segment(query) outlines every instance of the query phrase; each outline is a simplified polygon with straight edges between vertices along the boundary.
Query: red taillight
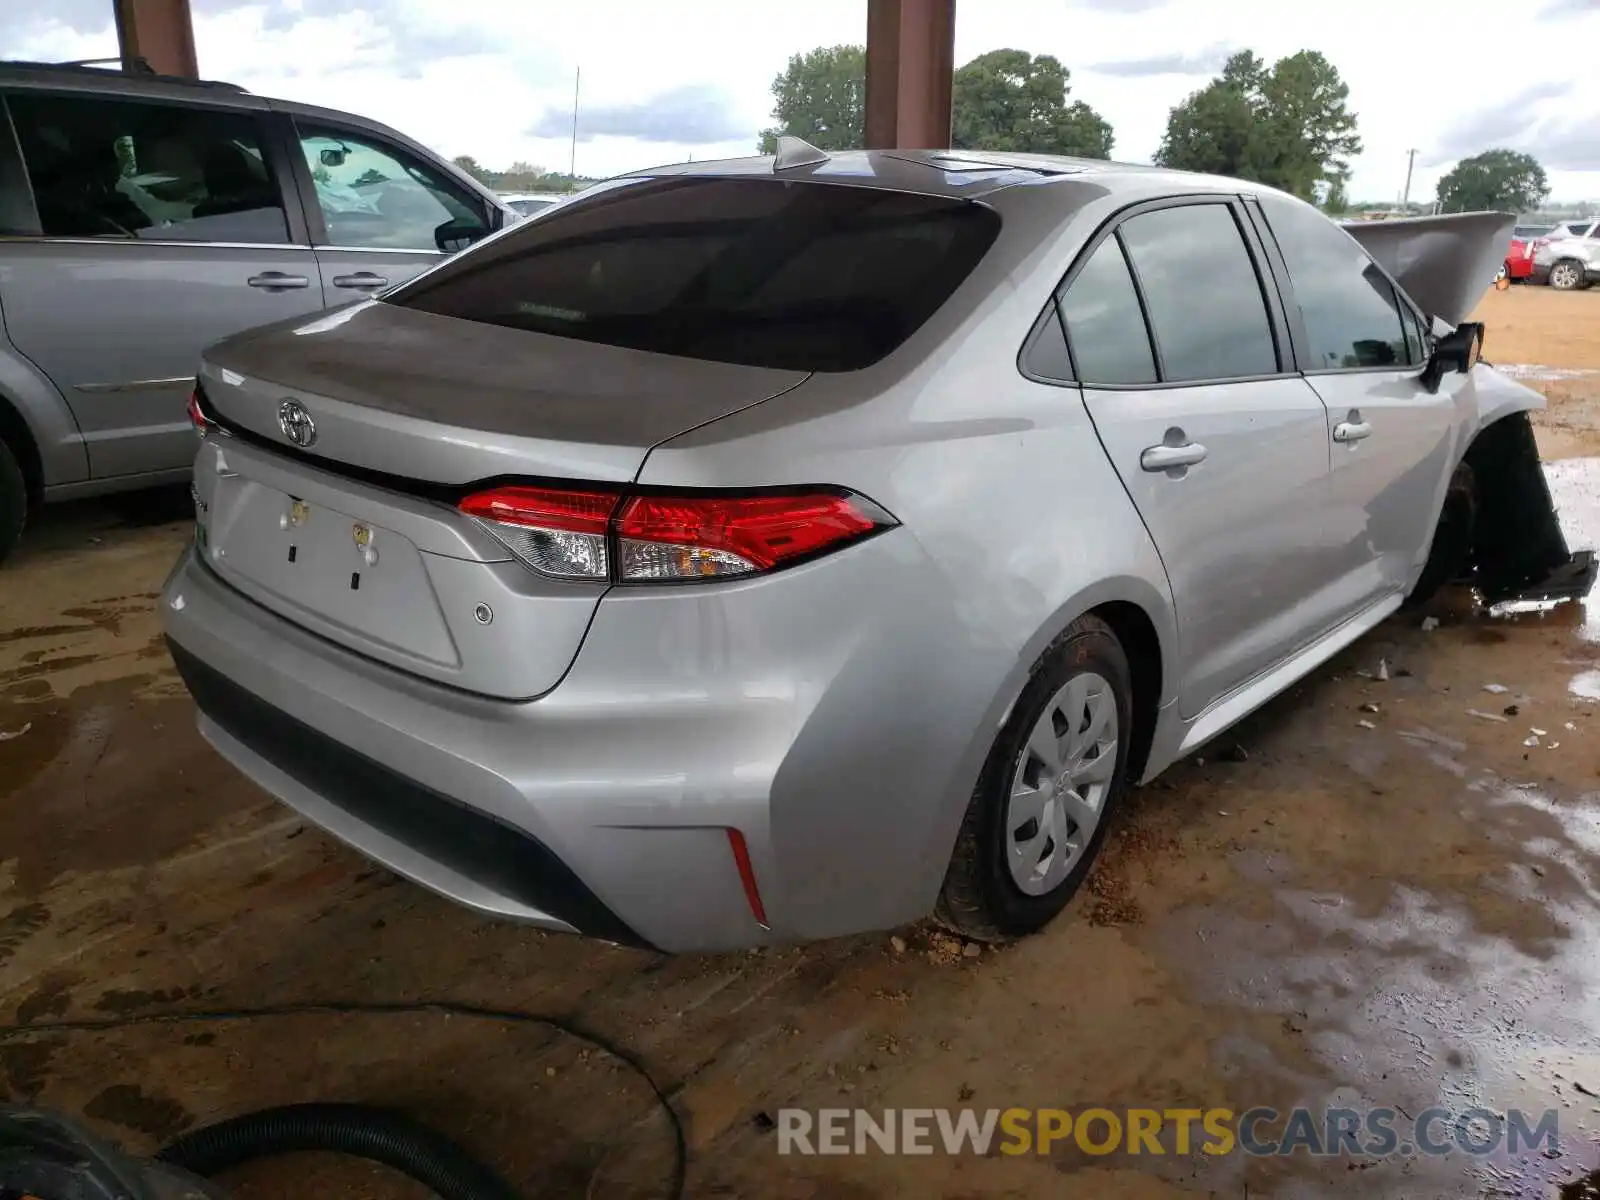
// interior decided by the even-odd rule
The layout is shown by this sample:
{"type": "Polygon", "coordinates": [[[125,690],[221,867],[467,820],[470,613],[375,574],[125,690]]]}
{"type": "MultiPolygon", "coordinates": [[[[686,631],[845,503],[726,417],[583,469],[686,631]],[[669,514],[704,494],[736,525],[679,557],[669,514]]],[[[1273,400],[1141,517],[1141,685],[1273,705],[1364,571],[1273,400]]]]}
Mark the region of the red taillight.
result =
{"type": "Polygon", "coordinates": [[[458,504],[461,511],[477,519],[523,563],[539,573],[564,578],[604,581],[610,577],[607,537],[610,518],[620,497],[614,493],[577,491],[537,487],[504,487],[469,496],[458,504]]]}
{"type": "Polygon", "coordinates": [[[766,571],[830,550],[894,524],[892,519],[863,498],[833,489],[739,495],[632,495],[536,487],[506,487],[469,496],[459,504],[461,511],[475,518],[528,567],[555,577],[633,583],[666,582],[745,576],[766,571]]]}
{"type": "Polygon", "coordinates": [[[201,394],[197,386],[191,393],[188,403],[188,416],[197,434],[204,439],[213,427],[213,422],[206,416],[201,403],[201,394]]]}
{"type": "Polygon", "coordinates": [[[728,828],[727,833],[731,851],[752,915],[763,928],[769,928],[768,922],[744,835],[738,829],[728,828]]]}
{"type": "Polygon", "coordinates": [[[625,502],[616,521],[621,556],[620,577],[626,581],[667,580],[749,574],[814,554],[877,529],[880,523],[847,496],[829,493],[734,497],[635,497],[625,502]]]}

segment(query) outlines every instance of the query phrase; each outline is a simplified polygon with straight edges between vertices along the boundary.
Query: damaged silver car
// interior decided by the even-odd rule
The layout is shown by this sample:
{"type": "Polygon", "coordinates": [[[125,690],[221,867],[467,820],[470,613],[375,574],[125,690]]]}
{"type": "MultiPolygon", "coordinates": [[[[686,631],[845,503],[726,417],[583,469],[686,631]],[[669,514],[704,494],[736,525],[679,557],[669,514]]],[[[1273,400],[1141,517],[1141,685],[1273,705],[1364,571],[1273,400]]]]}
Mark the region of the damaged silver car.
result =
{"type": "Polygon", "coordinates": [[[208,739],[246,774],[311,820],[400,873],[485,913],[667,950],[720,949],[894,927],[931,911],[969,937],[998,940],[1039,929],[1080,885],[1125,791],[1213,738],[1402,607],[1459,578],[1488,598],[1582,596],[1595,581],[1593,558],[1567,551],[1526,418],[1543,399],[1482,362],[1483,329],[1464,320],[1498,261],[1513,219],[1494,215],[1366,225],[1351,235],[1299,200],[1249,183],[1098,162],[970,152],[821,152],[786,139],[777,157],[670,166],[607,182],[369,302],[230,339],[207,353],[194,399],[198,530],[164,591],[166,630],[208,739]]]}

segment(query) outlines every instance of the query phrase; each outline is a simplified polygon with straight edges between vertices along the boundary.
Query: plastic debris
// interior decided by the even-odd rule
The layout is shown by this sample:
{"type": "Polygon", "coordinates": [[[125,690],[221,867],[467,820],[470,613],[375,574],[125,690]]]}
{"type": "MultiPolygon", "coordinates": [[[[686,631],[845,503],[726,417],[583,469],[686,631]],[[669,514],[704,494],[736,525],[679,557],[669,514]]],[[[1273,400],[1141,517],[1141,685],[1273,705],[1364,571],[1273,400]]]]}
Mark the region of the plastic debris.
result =
{"type": "Polygon", "coordinates": [[[6,732],[0,730],[0,743],[7,742],[17,739],[28,733],[31,729],[31,722],[25,724],[18,730],[6,732]]]}
{"type": "Polygon", "coordinates": [[[1534,727],[1530,727],[1530,732],[1532,735],[1541,737],[1545,736],[1547,732],[1546,730],[1534,727]]]}
{"type": "Polygon", "coordinates": [[[1420,628],[1424,632],[1430,632],[1438,628],[1440,623],[1437,617],[1430,616],[1423,618],[1420,628]]]}
{"type": "Polygon", "coordinates": [[[1467,715],[1475,717],[1484,720],[1500,723],[1508,723],[1507,717],[1502,715],[1490,713],[1479,710],[1470,707],[1467,711],[1467,715]]]}
{"type": "Polygon", "coordinates": [[[1495,694],[1503,694],[1508,692],[1509,688],[1504,685],[1496,683],[1490,683],[1483,686],[1483,691],[1495,694]]]}
{"type": "Polygon", "coordinates": [[[1565,723],[1564,728],[1570,731],[1576,731],[1577,727],[1574,722],[1569,721],[1565,723]]]}
{"type": "Polygon", "coordinates": [[[1376,728],[1374,723],[1365,719],[1357,721],[1358,728],[1359,727],[1371,730],[1376,728]]]}
{"type": "Polygon", "coordinates": [[[1376,714],[1381,710],[1376,702],[1363,702],[1359,707],[1359,711],[1376,714]]]}
{"type": "Polygon", "coordinates": [[[1561,744],[1559,741],[1551,741],[1546,748],[1552,750],[1559,748],[1561,744]]]}
{"type": "Polygon", "coordinates": [[[1527,747],[1536,747],[1540,745],[1540,741],[1538,737],[1534,735],[1531,735],[1523,741],[1523,745],[1527,747]]]}
{"type": "Polygon", "coordinates": [[[1388,681],[1390,677],[1388,665],[1386,659],[1380,659],[1376,675],[1377,680],[1384,682],[1388,681]]]}

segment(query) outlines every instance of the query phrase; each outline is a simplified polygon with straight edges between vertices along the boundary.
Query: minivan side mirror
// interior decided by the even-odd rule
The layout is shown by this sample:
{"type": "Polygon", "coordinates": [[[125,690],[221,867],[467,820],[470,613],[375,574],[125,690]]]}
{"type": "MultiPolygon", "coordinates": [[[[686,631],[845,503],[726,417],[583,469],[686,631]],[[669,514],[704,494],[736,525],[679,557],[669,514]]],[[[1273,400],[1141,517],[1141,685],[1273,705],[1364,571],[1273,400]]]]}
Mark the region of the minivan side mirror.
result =
{"type": "Polygon", "coordinates": [[[1419,380],[1430,394],[1437,392],[1445,374],[1450,372],[1467,373],[1480,361],[1486,328],[1482,323],[1468,322],[1457,326],[1454,330],[1435,341],[1431,356],[1419,380]]]}

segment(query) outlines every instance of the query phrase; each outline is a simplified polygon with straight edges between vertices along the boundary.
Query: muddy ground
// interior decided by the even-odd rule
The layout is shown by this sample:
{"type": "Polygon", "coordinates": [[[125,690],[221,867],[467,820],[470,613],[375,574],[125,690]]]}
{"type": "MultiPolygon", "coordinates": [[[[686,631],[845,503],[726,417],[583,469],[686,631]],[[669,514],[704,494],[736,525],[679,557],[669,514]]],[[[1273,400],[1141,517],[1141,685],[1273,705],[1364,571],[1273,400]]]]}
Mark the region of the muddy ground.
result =
{"type": "MultiPolygon", "coordinates": [[[[0,1098],[53,1105],[142,1151],[201,1123],[268,1104],[310,1099],[367,1099],[411,1110],[479,1151],[533,1196],[657,1196],[672,1163],[669,1130],[638,1075],[565,1032],[432,1014],[279,1016],[232,1023],[134,1026],[107,1033],[63,1032],[55,1022],[313,1002],[455,1000],[567,1016],[636,1053],[672,1096],[688,1131],[692,1196],[1038,1196],[1095,1198],[1541,1195],[1597,1166],[1600,1118],[1600,611],[1570,606],[1545,615],[1481,616],[1453,597],[1429,632],[1412,615],[1389,623],[1215,746],[1131,797],[1090,885],[1051,930],[1018,946],[974,954],[924,928],[764,954],[670,959],[481,921],[378,870],[309,829],[238,776],[203,744],[163,648],[150,603],[187,533],[184,495],[155,495],[51,511],[0,578],[0,738],[0,782],[0,1017],[38,1030],[0,1043],[0,1098]],[[1290,1107],[1296,1104],[1558,1110],[1560,1153],[1484,1160],[1087,1155],[1076,1147],[1021,1157],[779,1157],[771,1120],[782,1107],[1290,1107]]],[[[1600,296],[1521,288],[1486,299],[1490,357],[1534,380],[1556,403],[1539,431],[1571,535],[1600,543],[1600,377],[1562,373],[1600,367],[1600,296]]],[[[236,1195],[413,1196],[375,1171],[315,1160],[258,1167],[231,1180],[236,1195]]]]}

